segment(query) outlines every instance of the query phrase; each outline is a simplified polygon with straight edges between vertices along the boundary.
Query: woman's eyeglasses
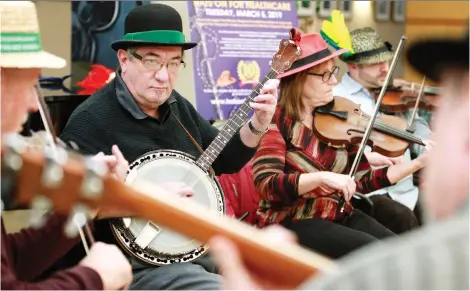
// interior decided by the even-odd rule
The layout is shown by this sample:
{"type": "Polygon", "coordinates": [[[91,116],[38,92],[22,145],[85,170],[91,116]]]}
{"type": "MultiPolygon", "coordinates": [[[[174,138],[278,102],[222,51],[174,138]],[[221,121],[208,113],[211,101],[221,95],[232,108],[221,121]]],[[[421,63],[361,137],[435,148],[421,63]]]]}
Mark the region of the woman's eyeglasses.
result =
{"type": "Polygon", "coordinates": [[[322,77],[322,81],[325,83],[329,81],[330,80],[332,75],[333,75],[337,76],[339,72],[339,67],[335,66],[334,66],[331,71],[328,71],[321,74],[317,73],[308,72],[307,74],[311,75],[320,76],[322,77]]]}

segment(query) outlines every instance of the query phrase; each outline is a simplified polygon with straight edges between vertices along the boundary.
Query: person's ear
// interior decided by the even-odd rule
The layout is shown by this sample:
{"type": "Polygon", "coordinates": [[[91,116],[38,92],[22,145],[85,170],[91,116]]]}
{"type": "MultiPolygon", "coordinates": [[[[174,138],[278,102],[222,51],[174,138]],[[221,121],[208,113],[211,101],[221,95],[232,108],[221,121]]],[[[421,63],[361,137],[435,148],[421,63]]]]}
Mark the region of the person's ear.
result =
{"type": "Polygon", "coordinates": [[[117,55],[120,66],[122,73],[125,73],[127,69],[128,63],[130,59],[129,58],[127,50],[119,49],[117,53],[117,55]]]}

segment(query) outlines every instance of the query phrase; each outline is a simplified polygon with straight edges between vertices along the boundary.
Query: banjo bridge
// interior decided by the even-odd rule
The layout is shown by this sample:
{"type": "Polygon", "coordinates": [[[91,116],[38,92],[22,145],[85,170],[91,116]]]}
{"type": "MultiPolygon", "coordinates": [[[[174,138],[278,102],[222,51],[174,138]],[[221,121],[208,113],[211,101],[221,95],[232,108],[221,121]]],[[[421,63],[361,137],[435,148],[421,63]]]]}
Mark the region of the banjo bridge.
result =
{"type": "Polygon", "coordinates": [[[134,243],[142,249],[145,249],[161,231],[159,227],[152,222],[148,221],[142,230],[136,237],[134,241],[134,243]]]}

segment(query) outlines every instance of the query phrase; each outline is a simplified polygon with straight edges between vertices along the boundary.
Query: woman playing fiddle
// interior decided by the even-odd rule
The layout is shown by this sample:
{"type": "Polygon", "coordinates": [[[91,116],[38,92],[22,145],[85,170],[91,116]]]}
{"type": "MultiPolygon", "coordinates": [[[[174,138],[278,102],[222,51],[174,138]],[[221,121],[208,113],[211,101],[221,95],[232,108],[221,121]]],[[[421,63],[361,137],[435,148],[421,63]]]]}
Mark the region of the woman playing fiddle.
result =
{"type": "Polygon", "coordinates": [[[263,138],[254,160],[253,168],[255,184],[261,195],[258,211],[261,227],[272,224],[280,224],[295,232],[301,244],[330,257],[338,258],[366,244],[394,235],[394,233],[369,216],[354,208],[350,202],[352,196],[356,191],[364,194],[392,185],[404,177],[422,168],[425,162],[425,154],[410,162],[372,170],[364,155],[354,179],[347,174],[359,146],[353,145],[343,148],[330,146],[320,141],[312,129],[314,108],[333,102],[333,87],[337,82],[336,76],[339,70],[334,63],[334,58],[345,52],[342,50],[332,53],[327,47],[320,34],[313,33],[302,36],[300,43],[302,53],[300,59],[293,63],[289,70],[280,75],[280,95],[277,108],[268,132],[263,138]],[[346,202],[342,213],[339,204],[342,196],[346,202]]]}

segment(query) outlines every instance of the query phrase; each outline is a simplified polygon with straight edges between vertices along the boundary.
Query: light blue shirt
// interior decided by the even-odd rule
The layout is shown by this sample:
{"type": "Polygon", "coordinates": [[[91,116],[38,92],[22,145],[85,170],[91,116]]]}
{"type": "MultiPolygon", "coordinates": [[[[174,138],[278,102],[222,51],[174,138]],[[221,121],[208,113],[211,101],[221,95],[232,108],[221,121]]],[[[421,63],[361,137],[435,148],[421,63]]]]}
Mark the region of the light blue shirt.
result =
{"type": "MultiPolygon", "coordinates": [[[[333,90],[334,96],[344,97],[360,105],[362,111],[369,115],[373,113],[376,103],[375,98],[360,84],[351,78],[347,72],[343,77],[340,83],[335,86],[333,90]]],[[[388,193],[392,199],[399,202],[413,210],[418,200],[419,189],[413,183],[413,176],[409,175],[392,186],[369,193],[363,193],[370,195],[383,194],[388,193]]],[[[426,121],[417,115],[416,114],[415,123],[416,129],[414,134],[423,139],[428,139],[429,135],[429,129],[426,121]]],[[[414,145],[410,148],[416,153],[419,154],[424,150],[424,146],[414,145]]],[[[405,162],[411,161],[410,151],[408,148],[404,154],[405,162]]],[[[409,111],[408,113],[396,115],[403,118],[408,122],[411,115],[409,111]]],[[[366,150],[370,150],[369,146],[366,150]]]]}

